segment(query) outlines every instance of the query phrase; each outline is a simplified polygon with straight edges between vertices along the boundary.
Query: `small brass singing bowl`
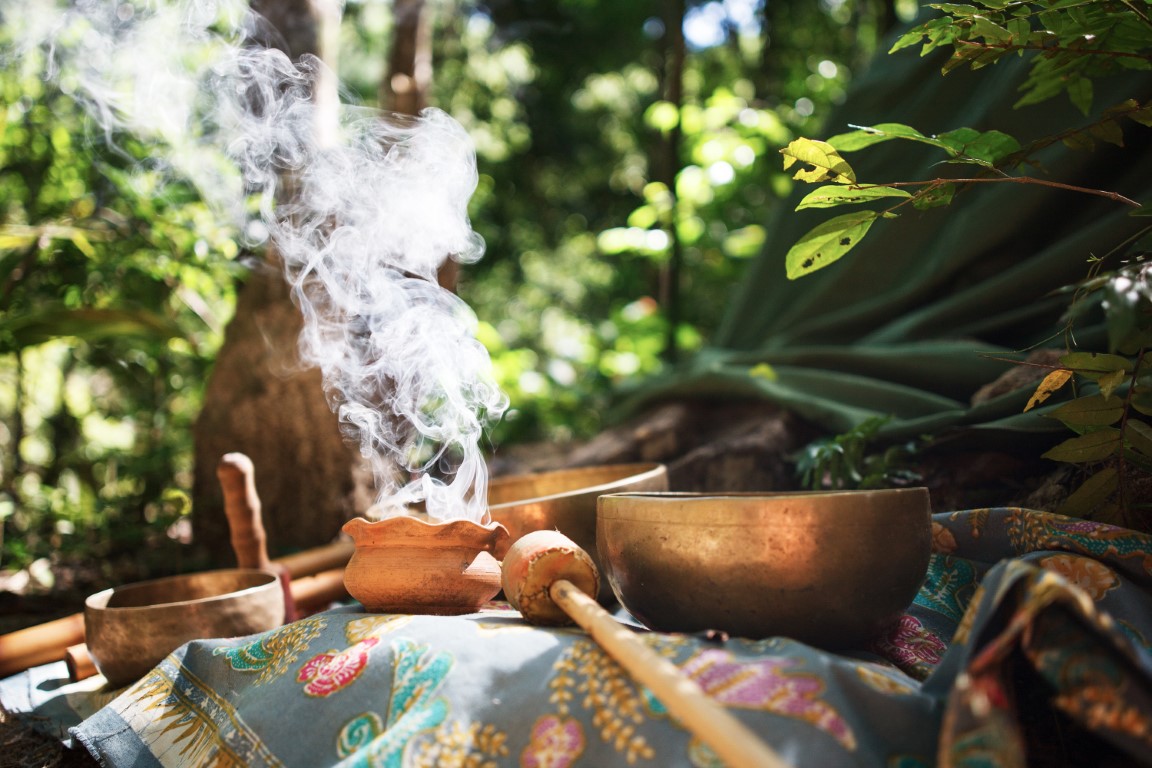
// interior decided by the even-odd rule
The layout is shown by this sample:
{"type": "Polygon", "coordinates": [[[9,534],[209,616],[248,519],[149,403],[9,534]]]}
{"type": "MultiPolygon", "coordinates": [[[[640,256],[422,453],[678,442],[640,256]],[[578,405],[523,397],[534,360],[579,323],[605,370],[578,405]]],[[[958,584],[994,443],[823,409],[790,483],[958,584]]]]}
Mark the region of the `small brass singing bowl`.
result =
{"type": "Polygon", "coordinates": [[[284,593],[277,573],[258,569],[226,569],[155,579],[107,589],[86,598],[84,611],[86,642],[95,666],[112,687],[121,687],[141,678],[173,651],[188,641],[199,639],[240,637],[276,628],[284,622],[284,593]]]}
{"type": "Polygon", "coordinates": [[[931,511],[928,491],[922,487],[887,490],[714,495],[630,493],[601,496],[598,503],[597,548],[604,578],[623,607],[647,627],[658,631],[687,633],[716,630],[744,638],[789,637],[830,651],[863,648],[908,608],[926,576],[931,544],[931,511]]]}
{"type": "MultiPolygon", "coordinates": [[[[574,468],[493,478],[490,482],[487,496],[491,517],[509,530],[511,544],[527,533],[539,530],[559,530],[596,560],[596,536],[597,500],[600,495],[624,492],[655,492],[668,490],[667,467],[658,463],[633,463],[574,468]]],[[[603,581],[598,599],[605,606],[615,601],[611,591],[603,581]]]]}

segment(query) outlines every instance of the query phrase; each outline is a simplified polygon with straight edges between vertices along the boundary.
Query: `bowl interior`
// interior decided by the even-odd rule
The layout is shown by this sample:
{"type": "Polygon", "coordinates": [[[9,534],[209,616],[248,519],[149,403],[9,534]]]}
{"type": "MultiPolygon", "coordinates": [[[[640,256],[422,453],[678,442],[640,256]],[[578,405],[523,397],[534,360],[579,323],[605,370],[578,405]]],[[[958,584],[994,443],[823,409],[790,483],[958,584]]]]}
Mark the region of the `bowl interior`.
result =
{"type": "Polygon", "coordinates": [[[158,608],[169,606],[178,608],[181,604],[216,599],[225,599],[248,593],[278,581],[278,576],[266,571],[250,569],[233,569],[181,575],[124,585],[91,596],[87,602],[88,607],[98,610],[126,608],[158,608]]]}
{"type": "MultiPolygon", "coordinates": [[[[667,476],[664,465],[656,463],[639,463],[583,467],[492,478],[489,483],[488,496],[489,508],[494,511],[524,503],[544,501],[563,496],[577,494],[595,496],[632,486],[651,483],[667,476]]],[[[589,511],[594,513],[594,504],[589,511]]]]}

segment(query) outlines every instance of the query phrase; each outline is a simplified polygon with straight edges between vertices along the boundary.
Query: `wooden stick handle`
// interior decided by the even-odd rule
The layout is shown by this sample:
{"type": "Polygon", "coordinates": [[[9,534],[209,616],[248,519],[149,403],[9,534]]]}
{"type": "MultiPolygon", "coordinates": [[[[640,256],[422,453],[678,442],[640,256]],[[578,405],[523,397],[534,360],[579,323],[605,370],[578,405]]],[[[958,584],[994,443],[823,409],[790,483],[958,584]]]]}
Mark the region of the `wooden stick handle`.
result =
{"type": "Polygon", "coordinates": [[[32,667],[62,659],[65,649],[75,644],[83,642],[85,638],[84,618],[82,613],[76,613],[66,617],[19,630],[0,636],[0,677],[5,677],[32,667]]]}
{"type": "Polygon", "coordinates": [[[233,452],[224,455],[217,466],[217,475],[223,494],[225,512],[229,523],[231,542],[240,568],[269,568],[270,562],[266,547],[266,534],[262,521],[262,505],[256,490],[254,475],[254,466],[250,458],[242,453],[233,452]]]}
{"type": "Polygon", "coordinates": [[[766,744],[722,706],[709,697],[696,683],[685,675],[673,664],[653,651],[601,607],[598,603],[567,580],[559,579],[551,584],[549,591],[551,598],[611,656],[638,681],[646,686],[681,723],[716,752],[726,764],[735,768],[789,768],[787,764],[766,744]]]}

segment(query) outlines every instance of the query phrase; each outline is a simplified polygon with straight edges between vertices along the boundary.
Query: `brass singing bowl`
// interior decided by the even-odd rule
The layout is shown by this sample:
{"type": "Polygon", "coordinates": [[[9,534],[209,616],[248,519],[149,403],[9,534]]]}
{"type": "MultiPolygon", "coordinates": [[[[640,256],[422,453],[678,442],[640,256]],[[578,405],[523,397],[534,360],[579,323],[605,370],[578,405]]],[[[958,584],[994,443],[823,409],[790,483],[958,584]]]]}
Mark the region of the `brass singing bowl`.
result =
{"type": "MultiPolygon", "coordinates": [[[[559,530],[596,560],[596,538],[597,500],[600,495],[624,492],[658,492],[668,489],[666,466],[658,463],[632,463],[574,468],[530,474],[513,475],[495,478],[490,481],[487,496],[491,517],[509,530],[511,544],[527,533],[539,530],[559,530]]],[[[611,590],[603,582],[598,598],[603,605],[615,602],[611,590]]]]}
{"type": "Polygon", "coordinates": [[[914,598],[927,572],[931,540],[931,511],[928,491],[923,488],[859,491],[713,495],[693,494],[617,494],[601,496],[598,505],[597,545],[603,576],[622,606],[646,626],[659,631],[687,633],[714,630],[752,639],[783,635],[828,650],[862,648],[900,616],[914,598]]]}
{"type": "Polygon", "coordinates": [[[284,622],[284,593],[278,576],[273,572],[256,569],[226,569],[155,579],[107,589],[86,598],[84,613],[86,642],[95,666],[112,687],[121,687],[142,677],[173,651],[186,642],[196,639],[240,637],[276,628],[284,622]]]}

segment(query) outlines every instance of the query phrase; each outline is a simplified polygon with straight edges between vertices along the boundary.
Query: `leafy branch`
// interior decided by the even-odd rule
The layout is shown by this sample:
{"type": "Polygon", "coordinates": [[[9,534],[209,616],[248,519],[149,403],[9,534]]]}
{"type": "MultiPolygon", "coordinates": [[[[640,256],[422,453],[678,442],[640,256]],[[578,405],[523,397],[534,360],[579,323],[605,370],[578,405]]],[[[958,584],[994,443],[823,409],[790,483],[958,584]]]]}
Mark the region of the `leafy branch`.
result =
{"type": "MultiPolygon", "coordinates": [[[[1096,189],[1036,177],[1008,175],[1003,169],[1027,161],[1028,153],[1013,136],[994,130],[981,132],[965,127],[931,137],[903,123],[885,123],[870,127],[852,126],[855,130],[834,136],[827,141],[799,138],[781,150],[785,171],[799,164],[792,178],[809,183],[826,183],[801,199],[796,209],[828,208],[894,199],[898,202],[883,209],[858,211],[837,216],[816,226],[797,241],[786,254],[785,262],[787,278],[795,279],[828,266],[843,257],[862,240],[877,220],[896,218],[899,210],[909,204],[919,211],[949,205],[960,187],[976,184],[1009,183],[1041,186],[1098,196],[1138,208],[1141,204],[1116,192],[1096,189]],[[892,140],[910,141],[935,147],[946,154],[945,164],[976,165],[985,176],[874,183],[862,183],[843,154],[892,140]]],[[[1109,111],[1105,117],[1085,129],[1109,137],[1121,128],[1115,123],[1122,116],[1144,125],[1152,125],[1152,109],[1133,100],[1109,111]]],[[[1065,143],[1073,142],[1071,132],[1063,135],[1065,143]]]]}

